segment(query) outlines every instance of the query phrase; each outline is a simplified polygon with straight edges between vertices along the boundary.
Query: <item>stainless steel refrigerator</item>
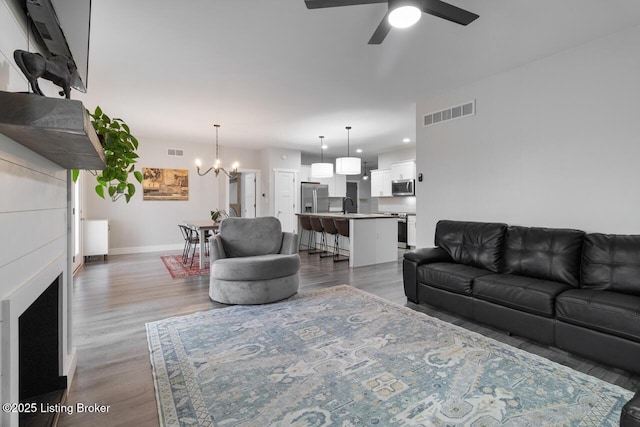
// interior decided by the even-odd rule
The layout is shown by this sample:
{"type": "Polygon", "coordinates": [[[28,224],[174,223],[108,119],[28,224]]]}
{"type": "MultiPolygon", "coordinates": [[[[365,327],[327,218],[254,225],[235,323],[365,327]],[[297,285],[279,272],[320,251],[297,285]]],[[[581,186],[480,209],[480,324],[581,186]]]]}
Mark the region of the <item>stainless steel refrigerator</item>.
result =
{"type": "Polygon", "coordinates": [[[328,186],[326,185],[314,183],[301,183],[301,213],[320,213],[329,212],[329,205],[328,186]]]}

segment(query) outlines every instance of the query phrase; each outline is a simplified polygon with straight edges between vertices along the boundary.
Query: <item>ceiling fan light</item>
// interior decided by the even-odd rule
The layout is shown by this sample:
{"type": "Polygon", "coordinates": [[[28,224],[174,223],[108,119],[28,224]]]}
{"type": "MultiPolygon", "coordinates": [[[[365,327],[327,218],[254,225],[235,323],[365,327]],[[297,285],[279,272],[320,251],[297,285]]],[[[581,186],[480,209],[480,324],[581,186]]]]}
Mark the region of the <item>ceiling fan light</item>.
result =
{"type": "Polygon", "coordinates": [[[342,157],[336,159],[336,174],[347,175],[359,175],[361,172],[361,159],[356,157],[342,157]]]}
{"type": "Polygon", "coordinates": [[[420,9],[415,6],[401,6],[391,11],[388,17],[389,24],[395,28],[407,28],[415,24],[421,18],[422,12],[420,9]]]}
{"type": "Polygon", "coordinates": [[[333,177],[333,163],[311,163],[311,178],[328,178],[333,177]]]}

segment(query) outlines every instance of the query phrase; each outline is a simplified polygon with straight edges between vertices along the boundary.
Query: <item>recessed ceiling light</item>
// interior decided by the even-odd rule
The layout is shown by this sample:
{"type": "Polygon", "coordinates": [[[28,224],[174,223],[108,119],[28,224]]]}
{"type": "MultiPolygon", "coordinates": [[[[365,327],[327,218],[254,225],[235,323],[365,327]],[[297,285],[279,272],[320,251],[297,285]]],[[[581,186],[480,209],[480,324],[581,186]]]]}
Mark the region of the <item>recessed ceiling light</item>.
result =
{"type": "Polygon", "coordinates": [[[411,141],[410,138],[404,138],[403,141],[405,143],[409,143],[411,141]]]}
{"type": "Polygon", "coordinates": [[[361,153],[364,151],[361,149],[357,149],[356,151],[357,153],[361,153]]]}

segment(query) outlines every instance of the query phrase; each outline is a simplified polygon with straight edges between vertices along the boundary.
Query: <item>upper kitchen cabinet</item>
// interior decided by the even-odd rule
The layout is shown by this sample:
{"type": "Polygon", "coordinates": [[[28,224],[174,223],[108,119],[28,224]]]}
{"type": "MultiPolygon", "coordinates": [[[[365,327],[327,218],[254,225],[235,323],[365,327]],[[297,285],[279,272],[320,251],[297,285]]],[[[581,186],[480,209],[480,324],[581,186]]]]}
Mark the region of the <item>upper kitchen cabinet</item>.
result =
{"type": "Polygon", "coordinates": [[[299,175],[299,181],[302,182],[308,182],[313,181],[310,177],[310,169],[311,169],[310,165],[301,165],[299,175]]]}
{"type": "Polygon", "coordinates": [[[334,176],[330,178],[315,178],[311,176],[311,167],[308,165],[301,165],[300,169],[299,178],[299,182],[316,182],[328,186],[329,197],[346,197],[346,175],[340,175],[334,174],[334,176]]]}
{"type": "Polygon", "coordinates": [[[333,174],[335,175],[330,178],[316,178],[310,177],[310,180],[316,182],[316,181],[328,186],[329,197],[346,197],[346,175],[333,174]]]}
{"type": "Polygon", "coordinates": [[[415,160],[406,160],[406,161],[391,163],[391,181],[406,180],[415,179],[416,169],[415,160]]]}
{"type": "Polygon", "coordinates": [[[346,186],[347,179],[347,175],[342,175],[334,174],[334,189],[333,196],[331,191],[329,191],[329,197],[346,197],[346,192],[347,184],[346,186]]]}
{"type": "Polygon", "coordinates": [[[380,169],[376,170],[371,170],[371,197],[392,197],[392,187],[391,183],[392,179],[392,170],[388,169],[380,169]]]}

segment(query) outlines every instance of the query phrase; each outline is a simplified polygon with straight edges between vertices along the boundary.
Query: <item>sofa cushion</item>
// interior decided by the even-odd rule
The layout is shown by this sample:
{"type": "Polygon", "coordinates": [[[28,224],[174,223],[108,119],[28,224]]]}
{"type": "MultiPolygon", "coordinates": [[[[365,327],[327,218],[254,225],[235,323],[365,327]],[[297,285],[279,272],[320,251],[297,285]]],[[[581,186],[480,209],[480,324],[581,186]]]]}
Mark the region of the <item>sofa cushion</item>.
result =
{"type": "Polygon", "coordinates": [[[572,289],[570,285],[522,276],[506,274],[493,274],[474,279],[472,295],[479,299],[533,314],[549,317],[554,317],[555,300],[556,296],[564,291],[572,289]]]}
{"type": "Polygon", "coordinates": [[[640,235],[622,235],[588,234],[585,239],[582,258],[581,287],[596,290],[606,290],[625,293],[640,296],[640,235]]]}
{"type": "Polygon", "coordinates": [[[497,223],[469,222],[441,220],[436,224],[435,244],[443,249],[452,257],[455,262],[462,264],[485,269],[495,273],[500,272],[504,233],[507,228],[507,224],[497,223]]]}
{"type": "Polygon", "coordinates": [[[231,258],[236,257],[242,257],[271,254],[278,254],[281,248],[283,239],[280,221],[274,217],[245,218],[231,217],[223,220],[220,225],[219,233],[226,256],[231,258]]]}
{"type": "Polygon", "coordinates": [[[434,263],[430,264],[425,264],[418,267],[417,283],[424,283],[430,286],[456,293],[466,295],[471,295],[471,289],[472,283],[475,278],[490,274],[489,271],[465,265],[452,263],[434,263]]]}
{"type": "Polygon", "coordinates": [[[640,342],[640,297],[631,295],[604,291],[582,289],[578,290],[572,289],[559,295],[556,300],[556,316],[558,320],[621,337],[640,342]]]}
{"type": "Polygon", "coordinates": [[[510,226],[507,230],[505,238],[504,268],[506,273],[569,284],[574,287],[579,287],[581,254],[585,232],[579,230],[510,226]]]}
{"type": "Polygon", "coordinates": [[[267,280],[284,277],[294,274],[299,270],[300,262],[300,258],[298,254],[285,255],[275,254],[248,257],[230,258],[220,259],[214,262],[213,266],[210,273],[211,277],[222,280],[235,281],[267,280]]]}

